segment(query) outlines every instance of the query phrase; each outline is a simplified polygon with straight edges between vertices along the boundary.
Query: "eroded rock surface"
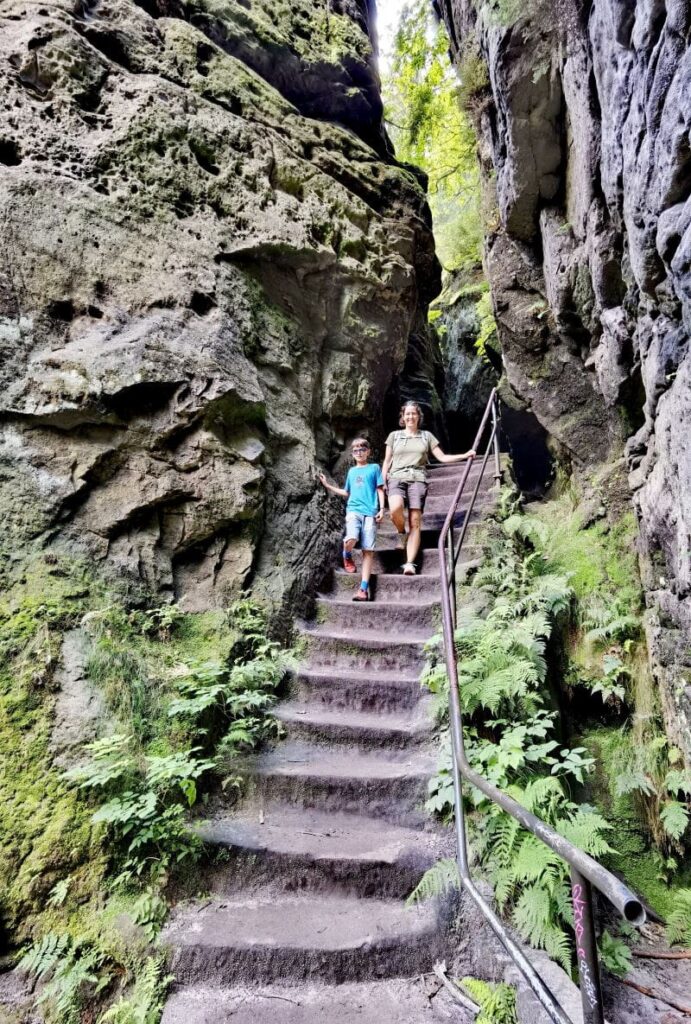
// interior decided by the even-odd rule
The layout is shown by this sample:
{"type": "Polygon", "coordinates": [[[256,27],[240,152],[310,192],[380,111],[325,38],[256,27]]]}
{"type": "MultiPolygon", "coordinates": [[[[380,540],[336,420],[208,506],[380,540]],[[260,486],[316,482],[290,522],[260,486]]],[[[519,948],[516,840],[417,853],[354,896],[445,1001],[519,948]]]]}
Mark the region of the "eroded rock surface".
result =
{"type": "Polygon", "coordinates": [[[632,496],[639,517],[640,549],[648,606],[648,639],[671,737],[691,755],[691,352],[688,339],[691,328],[691,46],[691,4],[686,0],[595,0],[590,5],[573,0],[552,4],[534,0],[525,5],[477,4],[464,0],[438,0],[437,6],[446,21],[461,74],[478,76],[478,61],[486,62],[488,87],[474,98],[492,224],[486,247],[486,264],[493,286],[507,381],[559,444],[580,478],[616,506],[632,496]]]}
{"type": "Polygon", "coordinates": [[[0,498],[8,559],[28,537],[74,541],[97,560],[190,609],[222,605],[252,577],[276,605],[285,601],[322,566],[332,539],[315,486],[315,464],[331,461],[353,430],[379,430],[380,408],[392,379],[403,367],[419,305],[437,290],[438,273],[423,190],[415,176],[393,164],[384,133],[369,31],[370,5],[363,0],[333,0],[316,11],[309,0],[59,0],[44,7],[21,0],[2,4],[0,178],[3,244],[0,260],[0,349],[2,364],[0,498]]]}

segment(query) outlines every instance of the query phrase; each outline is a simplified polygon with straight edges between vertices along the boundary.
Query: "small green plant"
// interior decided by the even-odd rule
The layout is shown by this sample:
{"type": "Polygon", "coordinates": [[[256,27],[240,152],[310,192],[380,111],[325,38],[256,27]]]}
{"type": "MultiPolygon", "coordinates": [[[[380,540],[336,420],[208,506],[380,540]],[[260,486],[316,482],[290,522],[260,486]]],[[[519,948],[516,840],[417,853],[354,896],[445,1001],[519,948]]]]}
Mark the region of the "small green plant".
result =
{"type": "Polygon", "coordinates": [[[683,943],[686,947],[691,947],[691,889],[680,889],[676,895],[677,905],[669,917],[666,932],[667,941],[671,944],[683,943]]]}
{"type": "Polygon", "coordinates": [[[149,957],[142,968],[138,972],[128,996],[121,998],[99,1017],[98,1024],[159,1024],[167,990],[174,978],[164,973],[164,960],[159,957],[149,957]]]}
{"type": "Polygon", "coordinates": [[[618,977],[624,977],[630,969],[632,964],[632,954],[630,948],[623,939],[612,936],[609,931],[604,930],[601,937],[599,947],[600,959],[606,970],[618,977]]]}
{"type": "Polygon", "coordinates": [[[480,1007],[480,1012],[475,1019],[475,1024],[517,1024],[515,990],[510,986],[503,983],[491,983],[470,977],[465,977],[459,982],[468,994],[480,1007]]]}
{"type": "Polygon", "coordinates": [[[215,768],[215,762],[199,757],[200,747],[164,756],[149,756],[139,760],[129,752],[132,736],[116,735],[87,745],[86,749],[92,756],[92,761],[71,770],[67,776],[83,790],[101,792],[111,797],[94,812],[92,820],[107,827],[115,860],[121,861],[117,883],[129,883],[138,878],[155,879],[164,875],[173,865],[197,857],[200,841],[187,829],[185,807],[194,805],[197,797],[197,779],[215,768]]]}
{"type": "Polygon", "coordinates": [[[619,795],[633,793],[653,811],[648,815],[654,821],[659,822],[657,840],[663,857],[670,857],[675,851],[682,854],[684,847],[683,841],[691,820],[691,771],[682,767],[681,752],[676,748],[668,746],[666,737],[657,734],[645,744],[633,745],[630,749],[630,761],[617,776],[616,789],[619,795]]]}
{"type": "Polygon", "coordinates": [[[81,1024],[81,1011],[88,997],[94,997],[111,983],[112,975],[105,967],[107,959],[106,954],[87,942],[72,939],[70,935],[50,932],[24,954],[18,966],[44,984],[37,1005],[45,1006],[50,1020],[58,1024],[81,1024]]]}

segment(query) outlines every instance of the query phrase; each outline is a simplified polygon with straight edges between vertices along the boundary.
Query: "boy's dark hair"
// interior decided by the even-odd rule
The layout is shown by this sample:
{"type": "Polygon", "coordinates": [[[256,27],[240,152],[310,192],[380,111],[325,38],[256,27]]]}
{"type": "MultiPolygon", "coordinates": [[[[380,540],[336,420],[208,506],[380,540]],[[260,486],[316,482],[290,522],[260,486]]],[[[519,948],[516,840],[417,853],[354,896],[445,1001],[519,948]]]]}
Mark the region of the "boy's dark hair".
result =
{"type": "Polygon", "coordinates": [[[424,420],[424,415],[420,405],[416,402],[411,400],[404,403],[400,410],[399,417],[399,427],[405,427],[404,415],[406,408],[412,408],[416,410],[419,417],[418,424],[418,428],[422,427],[424,420]]]}
{"type": "Polygon", "coordinates": [[[358,442],[364,443],[369,450],[371,447],[369,440],[363,436],[356,436],[351,443],[351,448],[358,442]]]}

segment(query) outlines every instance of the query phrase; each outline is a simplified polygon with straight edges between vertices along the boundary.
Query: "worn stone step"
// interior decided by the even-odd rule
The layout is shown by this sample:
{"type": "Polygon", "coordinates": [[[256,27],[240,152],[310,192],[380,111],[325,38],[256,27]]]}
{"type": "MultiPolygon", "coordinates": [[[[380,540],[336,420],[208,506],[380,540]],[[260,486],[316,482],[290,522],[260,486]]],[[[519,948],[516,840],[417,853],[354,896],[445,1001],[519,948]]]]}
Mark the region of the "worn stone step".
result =
{"type": "Polygon", "coordinates": [[[335,629],[352,631],[355,635],[369,631],[381,632],[390,630],[397,633],[401,633],[410,629],[424,631],[430,636],[439,630],[441,621],[441,608],[440,599],[421,599],[414,601],[403,601],[390,598],[386,600],[381,599],[367,602],[354,602],[351,594],[344,597],[335,596],[318,598],[316,604],[316,619],[319,623],[332,625],[335,629]]]}
{"type": "Polygon", "coordinates": [[[384,977],[411,976],[427,970],[446,950],[445,924],[438,905],[433,900],[409,909],[399,901],[361,899],[345,896],[278,894],[269,889],[258,895],[212,899],[205,905],[178,906],[161,936],[163,943],[170,947],[170,967],[178,983],[238,984],[244,981],[254,985],[279,980],[284,983],[319,980],[338,983],[355,979],[360,981],[384,977]]]}
{"type": "Polygon", "coordinates": [[[430,985],[426,979],[417,977],[335,985],[309,984],[299,987],[268,985],[251,989],[247,987],[221,988],[199,985],[174,990],[166,1003],[161,1024],[448,1024],[472,1024],[473,1015],[455,1002],[438,984],[430,985]]]}
{"type": "Polygon", "coordinates": [[[290,701],[280,704],[274,711],[274,715],[283,724],[287,738],[325,744],[348,744],[364,750],[379,747],[398,749],[430,740],[434,730],[432,714],[433,698],[429,695],[421,697],[412,709],[394,712],[368,711],[335,707],[312,702],[290,701]]]}
{"type": "Polygon", "coordinates": [[[249,793],[263,799],[267,803],[280,801],[327,811],[362,813],[395,822],[416,825],[424,819],[423,805],[427,792],[427,784],[436,769],[436,756],[429,751],[417,749],[391,752],[386,755],[378,752],[364,752],[351,748],[326,749],[318,745],[291,741],[280,744],[275,750],[236,762],[238,771],[245,776],[249,793]]]}
{"type": "MultiPolygon", "coordinates": [[[[373,573],[400,575],[405,561],[405,552],[396,548],[394,539],[392,537],[389,544],[385,538],[378,546],[374,553],[373,560],[373,573]]],[[[420,550],[417,561],[419,574],[439,577],[439,565],[437,548],[428,544],[420,550]]],[[[361,570],[362,562],[362,552],[356,548],[353,552],[353,558],[359,572],[361,570]]],[[[339,563],[338,572],[342,571],[339,563]]]]}
{"type": "Polygon", "coordinates": [[[292,692],[297,699],[314,702],[327,707],[386,712],[412,708],[420,698],[421,688],[418,671],[372,671],[331,667],[309,668],[302,666],[293,677],[292,692]]]}
{"type": "Polygon", "coordinates": [[[425,663],[424,644],[431,634],[430,629],[418,629],[411,627],[403,634],[391,631],[383,632],[370,631],[357,633],[353,630],[334,628],[330,626],[317,626],[303,625],[301,635],[306,644],[305,662],[311,667],[335,666],[360,670],[394,671],[403,670],[409,675],[411,670],[420,672],[425,663]]]}
{"type": "MultiPolygon", "coordinates": [[[[438,575],[426,574],[418,574],[414,576],[404,576],[400,571],[396,573],[374,573],[370,579],[372,602],[393,600],[410,601],[439,599],[440,587],[438,575]]],[[[339,570],[331,574],[322,587],[319,596],[343,599],[351,599],[360,582],[360,576],[339,570]]],[[[481,559],[468,557],[468,552],[463,552],[457,568],[458,576],[463,578],[467,572],[478,567],[481,563],[481,559]]]]}
{"type": "Polygon", "coordinates": [[[301,890],[347,893],[364,897],[406,898],[427,869],[448,853],[448,837],[436,830],[414,830],[356,814],[325,813],[280,803],[266,807],[249,806],[230,817],[222,816],[199,823],[197,832],[207,844],[228,850],[232,861],[215,871],[210,880],[213,891],[226,894],[266,882],[285,891],[301,890]]]}

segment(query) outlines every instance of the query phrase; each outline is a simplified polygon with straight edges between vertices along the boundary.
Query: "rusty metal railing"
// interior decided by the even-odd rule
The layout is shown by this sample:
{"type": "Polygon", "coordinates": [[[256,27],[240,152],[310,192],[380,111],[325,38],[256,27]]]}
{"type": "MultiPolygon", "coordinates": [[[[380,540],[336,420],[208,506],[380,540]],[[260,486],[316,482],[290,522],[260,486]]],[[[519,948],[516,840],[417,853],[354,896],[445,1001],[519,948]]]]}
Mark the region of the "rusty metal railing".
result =
{"type": "Polygon", "coordinates": [[[525,978],[545,1012],[555,1024],[572,1024],[570,1019],[521,949],[511,937],[505,925],[476,888],[470,873],[463,802],[462,779],[470,783],[560,856],[570,867],[578,968],[585,1024],[604,1024],[603,1004],[593,914],[592,887],[597,888],[630,923],[641,926],[647,917],[639,899],[629,888],[590,856],[569,842],[548,825],[473,769],[465,754],[454,632],[456,624],[456,567],[489,459],[493,455],[495,481],[501,478],[499,446],[499,412],[497,394],[492,391],[473,445],[476,455],[466,466],[452,500],[438,542],[440,569],[444,653],[449,684],[449,702],[458,868],[462,886],[478,907],[525,978]],[[460,500],[464,494],[473,462],[482,464],[456,541],[454,524],[460,500]],[[480,449],[488,427],[489,431],[482,453],[480,449]]]}

